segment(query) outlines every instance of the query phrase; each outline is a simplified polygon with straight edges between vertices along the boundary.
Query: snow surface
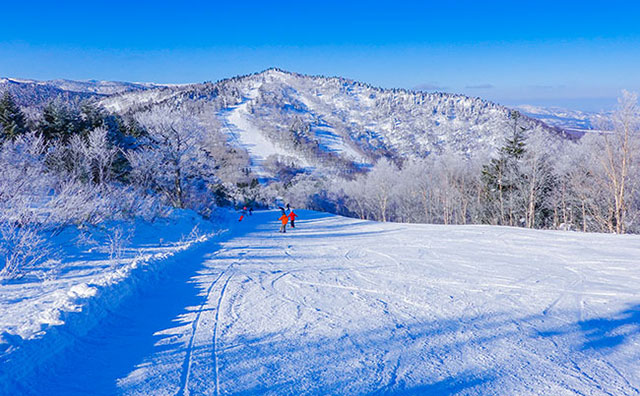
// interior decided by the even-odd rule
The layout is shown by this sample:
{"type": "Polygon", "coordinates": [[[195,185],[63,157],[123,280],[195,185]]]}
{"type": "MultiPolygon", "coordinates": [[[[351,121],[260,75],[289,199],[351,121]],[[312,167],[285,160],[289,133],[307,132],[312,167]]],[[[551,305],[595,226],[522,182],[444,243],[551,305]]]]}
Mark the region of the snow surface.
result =
{"type": "Polygon", "coordinates": [[[300,210],[296,228],[279,235],[275,211],[258,212],[235,225],[224,240],[201,243],[172,264],[168,275],[127,300],[56,359],[20,380],[12,394],[242,395],[254,394],[331,395],[415,394],[420,395],[633,395],[640,394],[640,237],[530,230],[505,227],[415,225],[371,222],[300,210]]]}

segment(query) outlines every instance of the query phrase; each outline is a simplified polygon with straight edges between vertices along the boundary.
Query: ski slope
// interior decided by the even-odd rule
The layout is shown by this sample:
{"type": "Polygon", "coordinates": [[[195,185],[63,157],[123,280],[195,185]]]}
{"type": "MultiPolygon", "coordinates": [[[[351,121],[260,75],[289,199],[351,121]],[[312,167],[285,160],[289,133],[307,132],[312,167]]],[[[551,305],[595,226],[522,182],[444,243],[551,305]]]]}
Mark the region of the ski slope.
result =
{"type": "Polygon", "coordinates": [[[61,356],[15,386],[19,394],[30,395],[254,395],[408,395],[636,395],[640,393],[640,237],[529,230],[504,227],[415,225],[371,222],[300,210],[296,229],[278,234],[277,211],[258,212],[233,228],[226,240],[204,242],[177,262],[169,276],[126,302],[61,356]]]}
{"type": "Polygon", "coordinates": [[[263,166],[266,159],[272,155],[276,156],[284,154],[295,157],[299,161],[301,165],[309,166],[308,161],[304,158],[291,152],[287,152],[284,148],[280,147],[265,136],[260,129],[253,125],[248,108],[250,101],[257,97],[260,86],[258,85],[252,88],[243,102],[237,106],[222,110],[218,116],[224,126],[224,130],[229,136],[231,141],[244,149],[249,153],[251,164],[251,171],[261,177],[267,177],[268,175],[263,166]]]}

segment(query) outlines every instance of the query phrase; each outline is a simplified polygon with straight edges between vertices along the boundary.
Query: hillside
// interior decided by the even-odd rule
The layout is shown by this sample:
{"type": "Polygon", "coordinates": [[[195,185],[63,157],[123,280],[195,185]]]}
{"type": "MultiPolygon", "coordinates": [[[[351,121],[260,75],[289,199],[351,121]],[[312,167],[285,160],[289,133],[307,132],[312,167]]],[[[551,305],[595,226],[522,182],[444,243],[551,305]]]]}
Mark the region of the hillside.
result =
{"type": "MultiPolygon", "coordinates": [[[[134,195],[156,199],[163,204],[196,210],[206,216],[214,207],[250,203],[267,206],[286,202],[299,207],[382,221],[475,224],[481,223],[599,231],[636,232],[639,223],[633,220],[637,205],[631,196],[634,188],[623,188],[630,195],[626,213],[611,217],[620,201],[611,199],[609,171],[600,157],[605,153],[614,154],[605,148],[608,139],[599,139],[597,131],[579,144],[573,144],[582,133],[551,126],[491,102],[460,95],[383,89],[338,77],[307,76],[270,68],[263,72],[210,83],[158,87],[121,84],[119,93],[105,94],[107,83],[89,82],[24,83],[26,87],[70,88],[81,90],[63,92],[91,96],[91,102],[75,107],[58,101],[24,116],[7,96],[6,135],[13,141],[12,135],[37,130],[48,146],[39,151],[37,165],[49,169],[47,185],[60,188],[71,179],[78,184],[112,182],[112,187],[130,189],[134,195]],[[94,157],[102,159],[97,170],[94,157]]],[[[17,158],[30,143],[22,138],[5,147],[17,158]]],[[[627,92],[621,100],[633,109],[636,97],[627,92]]],[[[22,166],[6,165],[19,180],[22,166]]],[[[538,116],[560,117],[553,111],[537,111],[538,116]]],[[[17,162],[6,155],[8,164],[17,162]]],[[[568,114],[563,119],[581,116],[568,114]]]]}
{"type": "MultiPolygon", "coordinates": [[[[14,372],[14,377],[0,381],[8,394],[39,395],[183,395],[252,394],[359,395],[636,395],[640,390],[638,279],[639,237],[521,229],[509,227],[415,225],[371,222],[300,210],[296,228],[279,235],[275,211],[264,211],[224,225],[230,230],[219,239],[195,245],[163,265],[146,265],[130,273],[138,280],[125,282],[127,293],[113,295],[100,280],[114,270],[103,255],[79,252],[82,259],[70,264],[65,279],[47,285],[47,295],[36,294],[33,283],[19,285],[1,286],[4,338],[13,342],[7,352],[15,359],[0,361],[0,373],[14,372]],[[20,326],[11,326],[28,318],[44,323],[42,312],[52,307],[68,311],[33,336],[53,346],[72,339],[67,348],[47,360],[42,354],[45,349],[30,347],[35,340],[19,338],[20,326]],[[105,315],[98,326],[91,315],[105,315]],[[75,282],[85,282],[84,286],[66,290],[75,282]],[[164,266],[164,276],[150,276],[164,266]],[[68,302],[61,306],[55,298],[68,302]]],[[[171,230],[157,225],[154,230],[154,238],[171,230]]]]}
{"type": "MultiPolygon", "coordinates": [[[[451,94],[382,89],[362,83],[335,77],[307,76],[275,69],[269,69],[261,73],[224,80],[219,82],[141,91],[126,92],[103,99],[99,102],[109,110],[126,113],[137,113],[160,108],[179,108],[188,113],[196,114],[202,123],[213,132],[225,134],[228,139],[249,152],[254,165],[259,165],[271,154],[291,156],[300,167],[330,167],[369,164],[383,156],[399,161],[412,158],[421,158],[433,152],[449,151],[471,156],[480,151],[490,151],[496,149],[513,127],[508,108],[477,98],[451,94]]],[[[530,132],[541,131],[550,135],[552,140],[558,136],[558,131],[534,119],[523,117],[519,124],[530,132]]]]}

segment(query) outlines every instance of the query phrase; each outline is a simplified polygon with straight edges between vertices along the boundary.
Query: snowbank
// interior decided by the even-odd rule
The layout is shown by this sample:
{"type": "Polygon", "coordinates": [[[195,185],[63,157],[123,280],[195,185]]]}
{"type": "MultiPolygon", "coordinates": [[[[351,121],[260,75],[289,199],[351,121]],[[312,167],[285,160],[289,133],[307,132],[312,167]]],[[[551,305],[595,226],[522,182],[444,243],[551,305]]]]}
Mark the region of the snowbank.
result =
{"type": "Polygon", "coordinates": [[[197,246],[206,246],[215,240],[214,236],[222,234],[221,225],[228,223],[229,214],[220,214],[216,221],[206,221],[192,211],[175,211],[169,218],[159,220],[153,224],[140,221],[130,224],[121,222],[108,224],[89,230],[79,230],[71,226],[50,240],[61,260],[51,262],[56,266],[38,274],[27,274],[24,278],[0,285],[0,394],[4,394],[12,382],[18,380],[73,343],[76,339],[89,331],[125,299],[156,280],[168,266],[173,265],[197,246]],[[114,242],[114,235],[119,239],[114,242]]]}

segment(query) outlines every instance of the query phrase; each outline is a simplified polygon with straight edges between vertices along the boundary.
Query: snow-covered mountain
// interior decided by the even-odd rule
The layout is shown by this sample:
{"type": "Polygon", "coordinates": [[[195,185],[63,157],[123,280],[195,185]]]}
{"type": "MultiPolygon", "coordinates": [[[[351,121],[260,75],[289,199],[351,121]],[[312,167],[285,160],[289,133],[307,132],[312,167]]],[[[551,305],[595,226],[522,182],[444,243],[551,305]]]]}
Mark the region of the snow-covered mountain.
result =
{"type": "MultiPolygon", "coordinates": [[[[398,161],[449,151],[471,156],[475,153],[496,150],[514,127],[509,108],[484,100],[457,94],[419,92],[401,89],[384,89],[339,77],[309,76],[273,68],[259,73],[227,79],[213,83],[167,86],[147,84],[90,81],[80,82],[57,80],[44,82],[10,79],[0,80],[0,91],[5,85],[26,106],[39,106],[56,96],[72,101],[93,98],[111,111],[132,115],[152,111],[176,111],[195,118],[212,134],[217,134],[233,145],[248,152],[253,168],[259,173],[264,172],[264,163],[271,157],[285,158],[295,167],[310,169],[350,169],[370,164],[383,156],[398,161]]],[[[561,136],[561,130],[536,119],[524,116],[518,122],[531,133],[541,131],[553,138],[561,136]]]]}
{"type": "MultiPolygon", "coordinates": [[[[113,111],[132,114],[163,108],[179,109],[197,115],[205,127],[227,135],[228,139],[248,151],[254,163],[261,163],[271,155],[285,155],[294,158],[298,165],[317,167],[329,164],[370,164],[383,155],[398,160],[423,157],[433,152],[452,151],[471,156],[476,152],[498,148],[513,127],[509,109],[485,100],[454,94],[418,92],[400,89],[383,89],[339,77],[308,76],[275,69],[269,69],[260,73],[209,83],[123,92],[100,100],[104,106],[113,111]]],[[[518,123],[529,131],[540,130],[557,137],[559,131],[534,118],[522,117],[518,123]]]]}
{"type": "Polygon", "coordinates": [[[515,108],[522,113],[532,118],[539,119],[547,124],[568,132],[580,132],[585,133],[592,130],[598,130],[606,114],[594,112],[589,112],[576,110],[572,110],[558,107],[544,107],[528,105],[520,105],[515,108]]]}
{"type": "Polygon", "coordinates": [[[0,78],[0,91],[9,91],[16,99],[21,106],[38,108],[55,98],[59,98],[68,102],[75,102],[96,97],[103,97],[128,91],[143,90],[159,87],[162,85],[149,83],[135,83],[91,80],[87,81],[76,81],[61,79],[46,81],[40,81],[27,79],[5,78],[0,78]]]}

